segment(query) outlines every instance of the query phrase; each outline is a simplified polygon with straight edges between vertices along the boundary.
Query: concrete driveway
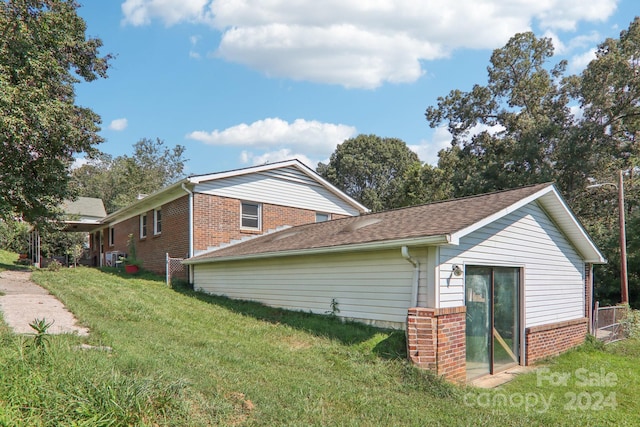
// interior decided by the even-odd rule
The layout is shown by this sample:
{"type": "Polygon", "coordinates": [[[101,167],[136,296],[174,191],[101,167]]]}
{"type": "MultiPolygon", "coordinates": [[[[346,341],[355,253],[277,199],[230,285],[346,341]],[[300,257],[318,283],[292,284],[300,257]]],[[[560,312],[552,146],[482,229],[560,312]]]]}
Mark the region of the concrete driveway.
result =
{"type": "Polygon", "coordinates": [[[47,291],[30,280],[31,276],[31,271],[7,271],[0,272],[0,309],[5,322],[15,333],[22,334],[36,332],[28,325],[36,319],[45,319],[49,322],[54,321],[53,325],[49,328],[48,333],[53,334],[71,333],[81,335],[88,335],[89,329],[77,325],[77,321],[71,312],[66,309],[62,303],[47,291]]]}

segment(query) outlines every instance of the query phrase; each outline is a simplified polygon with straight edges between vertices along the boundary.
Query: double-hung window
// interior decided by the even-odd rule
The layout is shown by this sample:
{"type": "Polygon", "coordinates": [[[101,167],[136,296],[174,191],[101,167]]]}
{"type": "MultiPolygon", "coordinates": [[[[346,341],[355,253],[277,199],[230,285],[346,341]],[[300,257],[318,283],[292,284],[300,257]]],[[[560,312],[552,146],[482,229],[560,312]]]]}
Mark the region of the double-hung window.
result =
{"type": "Polygon", "coordinates": [[[147,213],[140,215],[140,238],[146,238],[147,236],[147,213]]]}
{"type": "Polygon", "coordinates": [[[246,229],[261,230],[261,206],[259,203],[249,202],[241,202],[241,228],[246,229]]]}
{"type": "Polygon", "coordinates": [[[115,230],[113,227],[109,227],[108,232],[108,240],[109,246],[114,246],[115,236],[115,230]]]}
{"type": "Polygon", "coordinates": [[[162,212],[160,208],[154,210],[154,235],[158,235],[161,234],[162,230],[162,212]]]}

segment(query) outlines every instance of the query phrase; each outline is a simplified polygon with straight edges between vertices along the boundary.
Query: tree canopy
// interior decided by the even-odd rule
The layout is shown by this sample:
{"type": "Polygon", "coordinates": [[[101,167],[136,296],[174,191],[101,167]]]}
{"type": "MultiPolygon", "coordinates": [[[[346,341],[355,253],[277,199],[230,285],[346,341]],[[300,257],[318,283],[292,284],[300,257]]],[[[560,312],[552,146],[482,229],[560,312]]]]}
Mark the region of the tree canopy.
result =
{"type": "Polygon", "coordinates": [[[0,217],[9,217],[16,214],[21,215],[29,222],[38,223],[55,216],[57,208],[63,200],[73,196],[73,191],[69,184],[69,169],[75,154],[93,151],[102,140],[98,135],[100,117],[91,110],[75,104],[74,84],[82,80],[89,82],[99,78],[105,78],[111,55],[98,56],[102,43],[100,39],[85,37],[86,24],[77,14],[78,3],[71,0],[8,0],[0,3],[0,217]]]}
{"type": "Polygon", "coordinates": [[[133,144],[134,151],[132,156],[124,155],[114,158],[107,154],[99,153],[88,163],[73,171],[73,176],[79,196],[102,198],[108,213],[131,204],[139,194],[150,194],[183,177],[185,160],[184,155],[185,147],[180,145],[170,148],[166,146],[164,141],[158,138],[155,140],[144,138],[133,144]]]}
{"type": "Polygon", "coordinates": [[[355,138],[349,139],[339,145],[331,156],[328,164],[319,163],[317,170],[319,174],[340,189],[373,211],[378,211],[395,207],[404,199],[402,192],[404,175],[412,166],[419,165],[419,160],[417,155],[407,147],[404,141],[394,138],[382,138],[375,135],[359,135],[355,138]]]}
{"type": "MultiPolygon", "coordinates": [[[[454,90],[426,110],[426,119],[432,127],[446,126],[452,136],[451,147],[441,151],[437,168],[427,165],[412,171],[405,183],[408,203],[415,203],[509,188],[553,180],[610,261],[596,272],[598,296],[604,303],[613,303],[619,294],[619,256],[616,193],[609,187],[596,190],[587,188],[593,182],[615,183],[618,170],[628,171],[625,186],[629,248],[638,245],[634,236],[640,235],[639,194],[632,179],[638,172],[640,124],[640,18],[636,18],[618,39],[606,39],[598,48],[595,57],[581,75],[565,76],[565,62],[552,63],[553,47],[550,39],[538,38],[532,33],[517,34],[491,55],[487,85],[476,85],[468,92],[454,90]]],[[[640,266],[629,263],[630,297],[640,307],[640,266]]]]}

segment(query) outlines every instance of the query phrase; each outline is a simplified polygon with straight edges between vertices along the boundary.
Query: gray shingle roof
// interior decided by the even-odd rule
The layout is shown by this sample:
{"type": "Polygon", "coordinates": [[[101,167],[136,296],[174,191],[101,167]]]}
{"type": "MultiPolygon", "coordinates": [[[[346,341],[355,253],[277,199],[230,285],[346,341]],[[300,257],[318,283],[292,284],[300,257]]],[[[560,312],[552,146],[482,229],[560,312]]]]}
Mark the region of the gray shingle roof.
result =
{"type": "Polygon", "coordinates": [[[83,217],[89,217],[102,218],[106,216],[106,213],[102,199],[98,198],[83,197],[79,197],[73,201],[68,200],[64,202],[62,207],[64,214],[71,215],[77,215],[83,217]]]}
{"type": "Polygon", "coordinates": [[[237,257],[260,254],[305,250],[350,245],[449,235],[465,229],[503,210],[553,184],[545,183],[509,190],[439,202],[336,220],[293,227],[228,246],[191,258],[195,262],[202,262],[219,258],[237,257]]]}

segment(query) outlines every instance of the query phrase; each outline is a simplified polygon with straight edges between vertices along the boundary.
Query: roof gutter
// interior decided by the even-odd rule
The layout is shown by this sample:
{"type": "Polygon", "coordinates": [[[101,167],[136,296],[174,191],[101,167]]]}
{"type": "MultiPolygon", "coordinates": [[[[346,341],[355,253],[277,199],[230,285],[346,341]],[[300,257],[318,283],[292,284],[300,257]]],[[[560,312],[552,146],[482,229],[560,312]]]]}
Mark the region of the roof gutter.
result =
{"type": "Polygon", "coordinates": [[[193,258],[185,260],[181,263],[191,265],[240,260],[251,260],[281,257],[307,255],[311,255],[360,251],[367,251],[389,249],[396,249],[399,247],[407,245],[415,246],[426,245],[442,245],[451,243],[451,236],[447,234],[434,236],[377,242],[373,242],[345,245],[314,248],[279,251],[241,255],[214,257],[193,258]]]}
{"type": "MultiPolygon", "coordinates": [[[[194,249],[194,231],[193,208],[193,200],[194,196],[192,191],[186,187],[185,182],[182,182],[181,187],[188,195],[188,258],[193,257],[194,249]]],[[[193,276],[192,278],[193,271],[189,268],[188,276],[189,278],[189,283],[193,283],[193,276]]]]}

